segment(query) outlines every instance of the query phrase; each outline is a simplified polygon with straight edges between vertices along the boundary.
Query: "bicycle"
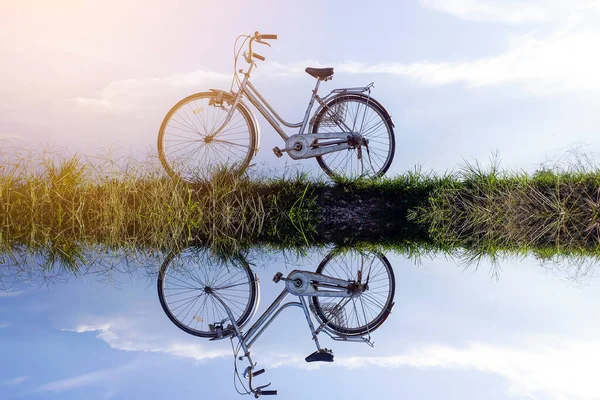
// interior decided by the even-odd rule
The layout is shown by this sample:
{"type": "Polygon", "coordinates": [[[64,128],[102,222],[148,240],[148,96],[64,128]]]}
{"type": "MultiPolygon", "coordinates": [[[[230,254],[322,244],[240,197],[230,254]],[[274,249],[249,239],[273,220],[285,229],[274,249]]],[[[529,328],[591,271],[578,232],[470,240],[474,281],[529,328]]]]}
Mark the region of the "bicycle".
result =
{"type": "Polygon", "coordinates": [[[322,261],[315,272],[294,269],[285,278],[279,271],[272,280],[277,283],[283,281],[285,286],[281,293],[245,334],[241,329],[256,312],[259,301],[259,282],[245,258],[240,256],[221,262],[215,261],[208,252],[197,248],[189,248],[182,251],[169,254],[161,266],[158,277],[157,286],[160,303],[168,318],[180,329],[190,334],[212,340],[230,338],[234,357],[234,382],[239,394],[252,394],[257,398],[262,395],[276,395],[278,390],[265,390],[270,384],[253,387],[253,378],[265,372],[263,368],[258,370],[250,354],[250,348],[283,310],[293,306],[300,307],[303,311],[317,350],[305,358],[305,362],[333,362],[333,352],[321,346],[317,336],[323,331],[335,341],[362,342],[373,346],[369,335],[384,323],[394,307],[395,281],[392,267],[385,256],[376,252],[332,251],[322,261]],[[247,389],[239,375],[237,363],[245,358],[249,362],[242,375],[249,380],[247,389]],[[281,304],[289,294],[297,296],[298,300],[281,304]],[[236,385],[239,381],[246,392],[241,392],[236,385]],[[238,343],[236,348],[233,342],[235,337],[238,343]],[[241,349],[244,355],[238,358],[241,349]]]}
{"type": "Polygon", "coordinates": [[[252,43],[271,45],[264,40],[277,39],[277,35],[257,33],[253,35],[239,35],[234,44],[234,72],[230,91],[212,89],[189,96],[178,102],[166,115],[160,127],[157,144],[160,161],[167,173],[172,177],[190,183],[209,178],[214,174],[224,170],[236,174],[243,173],[259,150],[260,137],[257,119],[242,99],[244,96],[265,118],[285,142],[285,148],[274,147],[273,152],[279,158],[286,152],[293,160],[315,158],[326,174],[333,178],[376,178],[382,176],[391,165],[395,150],[394,123],[389,113],[380,103],[370,96],[373,83],[363,87],[333,89],[326,97],[317,96],[321,82],[332,80],[334,68],[306,68],[306,72],[317,80],[302,121],[297,123],[289,123],[282,118],[250,81],[252,71],[257,66],[256,60],[265,61],[264,57],[253,51],[252,43]],[[249,65],[247,70],[236,68],[241,51],[248,41],[248,50],[242,54],[249,65]],[[282,126],[289,128],[299,128],[298,133],[289,136],[282,126]],[[316,100],[318,107],[314,114],[309,118],[316,100]],[[237,49],[239,38],[245,39],[237,49]],[[244,75],[241,82],[238,74],[244,75]],[[233,90],[236,83],[238,91],[233,90]]]}

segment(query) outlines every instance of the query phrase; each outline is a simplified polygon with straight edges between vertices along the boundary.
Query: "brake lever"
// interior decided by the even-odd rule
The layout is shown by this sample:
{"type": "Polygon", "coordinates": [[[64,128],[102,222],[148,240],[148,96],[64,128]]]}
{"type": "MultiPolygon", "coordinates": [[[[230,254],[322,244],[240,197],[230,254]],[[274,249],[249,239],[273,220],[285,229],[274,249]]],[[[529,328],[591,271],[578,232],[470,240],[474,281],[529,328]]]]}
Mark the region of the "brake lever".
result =
{"type": "Polygon", "coordinates": [[[268,43],[258,39],[256,39],[255,42],[258,43],[266,45],[270,47],[273,47],[268,43]]]}
{"type": "Polygon", "coordinates": [[[268,385],[257,386],[259,387],[254,388],[254,391],[259,391],[270,386],[272,384],[270,383],[266,384],[268,385]]]}

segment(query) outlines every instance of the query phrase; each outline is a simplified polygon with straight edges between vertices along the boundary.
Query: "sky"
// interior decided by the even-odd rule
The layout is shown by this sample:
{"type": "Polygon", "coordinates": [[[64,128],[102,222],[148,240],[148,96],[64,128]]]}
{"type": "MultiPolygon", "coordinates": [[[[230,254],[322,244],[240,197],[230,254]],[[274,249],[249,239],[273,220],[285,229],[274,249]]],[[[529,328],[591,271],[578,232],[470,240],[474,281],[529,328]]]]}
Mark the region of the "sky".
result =
{"type": "MultiPolygon", "coordinates": [[[[256,379],[263,384],[270,382],[283,399],[306,399],[308,389],[322,397],[441,399],[600,399],[596,376],[600,351],[599,333],[600,292],[597,277],[573,280],[569,268],[543,264],[533,258],[500,260],[493,268],[488,259],[466,269],[459,258],[425,257],[418,259],[387,253],[396,275],[395,308],[386,322],[372,334],[373,348],[363,344],[335,342],[320,334],[321,345],[334,350],[335,360],[332,364],[305,363],[304,358],[315,350],[302,312],[294,307],[281,315],[251,349],[254,361],[268,372],[256,379]]],[[[157,260],[128,274],[114,272],[112,284],[107,284],[104,276],[89,274],[44,285],[39,281],[20,283],[0,292],[0,346],[4,358],[0,370],[0,398],[9,399],[146,399],[214,397],[237,398],[233,385],[233,360],[229,340],[211,341],[186,334],[170,322],[159,304],[156,287],[157,260]]],[[[283,283],[275,284],[271,279],[276,272],[288,273],[295,268],[314,271],[329,249],[312,250],[303,258],[255,249],[247,257],[260,280],[259,316],[281,291],[283,283]]]]}
{"type": "MultiPolygon", "coordinates": [[[[303,71],[306,66],[335,68],[335,77],[320,90],[376,83],[372,95],[386,107],[396,123],[396,155],[388,176],[416,168],[441,172],[457,169],[464,160],[479,160],[483,165],[497,150],[504,168],[531,171],[576,149],[592,156],[599,150],[600,102],[600,54],[595,50],[600,40],[600,0],[535,0],[305,1],[103,0],[0,0],[0,136],[23,148],[55,147],[92,156],[112,145],[122,154],[154,154],[159,126],[166,112],[182,97],[211,88],[229,89],[233,70],[233,42],[238,35],[256,32],[279,34],[272,47],[259,50],[267,59],[259,64],[252,81],[288,122],[301,120],[315,80],[303,71]]],[[[375,333],[375,347],[326,342],[336,353],[336,363],[315,367],[302,359],[314,350],[301,316],[289,310],[255,346],[256,359],[268,370],[264,377],[287,399],[305,399],[308,381],[321,396],[337,396],[427,399],[599,399],[596,373],[600,357],[599,292],[595,280],[582,286],[544,269],[533,260],[503,262],[500,281],[490,277],[486,263],[475,273],[463,271],[458,260],[437,258],[417,264],[390,254],[397,278],[396,308],[390,320],[375,333]]],[[[0,398],[61,399],[120,399],[221,396],[233,399],[232,368],[228,342],[206,342],[179,331],[161,312],[151,278],[123,276],[116,288],[86,276],[46,288],[23,284],[0,292],[0,398]]],[[[285,167],[316,168],[316,162],[274,158],[271,148],[282,143],[274,131],[259,116],[262,138],[256,164],[271,171],[285,167]]],[[[259,266],[264,307],[279,289],[270,280],[275,271],[291,267],[278,257],[259,266]]],[[[315,254],[302,266],[315,268],[323,254],[315,254]]]]}
{"type": "MultiPolygon", "coordinates": [[[[334,66],[334,79],[321,87],[323,95],[333,88],[376,84],[372,95],[384,105],[395,120],[396,154],[389,176],[419,167],[439,172],[455,170],[466,160],[487,164],[491,154],[497,152],[505,169],[533,171],[575,149],[593,156],[598,149],[598,104],[600,56],[594,49],[599,40],[600,2],[596,0],[430,0],[386,2],[332,1],[208,1],[106,0],[101,2],[76,0],[36,0],[2,1],[0,48],[0,136],[22,147],[45,145],[90,155],[111,146],[125,154],[156,154],[156,138],[163,116],[182,97],[211,88],[229,89],[233,70],[233,40],[239,35],[258,31],[280,35],[271,48],[260,49],[267,60],[259,64],[252,81],[288,122],[301,121],[315,80],[303,71],[306,66],[334,66]]],[[[294,161],[287,157],[276,159],[271,150],[282,141],[264,119],[260,118],[261,148],[254,162],[267,170],[297,165],[305,169],[317,168],[314,160],[294,161]]]]}

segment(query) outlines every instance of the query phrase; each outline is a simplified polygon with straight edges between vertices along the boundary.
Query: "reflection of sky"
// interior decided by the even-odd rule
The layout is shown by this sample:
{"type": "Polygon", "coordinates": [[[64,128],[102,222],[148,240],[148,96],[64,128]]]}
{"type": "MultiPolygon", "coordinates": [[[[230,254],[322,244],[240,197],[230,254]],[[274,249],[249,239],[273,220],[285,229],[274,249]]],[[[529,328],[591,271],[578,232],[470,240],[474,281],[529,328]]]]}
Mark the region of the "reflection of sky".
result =
{"type": "MultiPolygon", "coordinates": [[[[595,377],[600,353],[598,314],[600,300],[594,279],[582,286],[541,268],[534,260],[501,262],[500,280],[491,279],[487,263],[483,262],[477,272],[465,271],[452,260],[436,258],[417,265],[402,257],[389,254],[396,276],[396,307],[387,322],[373,334],[374,349],[362,344],[334,342],[322,335],[322,346],[333,348],[336,359],[333,364],[304,363],[303,358],[315,350],[301,311],[294,308],[285,312],[259,340],[253,350],[253,359],[268,371],[259,381],[272,381],[282,398],[306,398],[305,389],[309,383],[319,395],[346,395],[364,399],[377,397],[410,398],[502,399],[506,398],[591,399],[600,396],[595,377]]],[[[228,340],[213,342],[187,335],[171,324],[163,313],[157,298],[155,284],[138,271],[137,277],[119,276],[116,287],[98,283],[92,275],[41,288],[21,284],[0,296],[0,347],[4,356],[0,372],[0,398],[184,398],[219,395],[233,398],[231,348],[228,340]]],[[[288,272],[299,267],[275,254],[269,258],[257,258],[255,269],[261,282],[261,312],[275,297],[283,286],[270,281],[276,271],[288,272]]],[[[299,265],[313,271],[325,253],[321,250],[299,265]]]]}

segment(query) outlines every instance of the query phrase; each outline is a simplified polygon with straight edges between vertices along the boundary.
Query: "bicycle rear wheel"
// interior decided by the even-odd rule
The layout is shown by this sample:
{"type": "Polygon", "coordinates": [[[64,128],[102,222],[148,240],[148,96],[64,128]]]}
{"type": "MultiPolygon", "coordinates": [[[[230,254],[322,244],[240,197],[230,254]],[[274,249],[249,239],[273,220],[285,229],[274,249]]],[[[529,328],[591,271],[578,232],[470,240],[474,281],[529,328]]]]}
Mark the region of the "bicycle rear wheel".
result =
{"type": "Polygon", "coordinates": [[[355,282],[360,278],[362,283],[367,283],[367,289],[358,296],[347,298],[324,297],[312,296],[313,310],[318,320],[337,333],[350,336],[359,336],[372,332],[384,323],[391,312],[395,291],[395,280],[392,268],[386,257],[376,252],[361,252],[352,250],[344,253],[338,252],[331,252],[323,260],[315,273],[355,282]]]}
{"type": "Polygon", "coordinates": [[[322,109],[316,115],[313,122],[312,133],[324,133],[345,131],[349,128],[353,134],[359,133],[369,144],[361,147],[360,154],[358,148],[353,148],[323,155],[315,158],[325,173],[335,179],[340,178],[354,179],[361,178],[376,178],[381,176],[390,168],[395,152],[395,139],[391,119],[383,107],[371,98],[363,95],[349,95],[334,98],[322,109]]]}
{"type": "Polygon", "coordinates": [[[216,338],[217,334],[211,325],[223,323],[224,328],[222,334],[225,338],[235,332],[229,328],[231,321],[223,305],[215,298],[216,294],[233,313],[237,325],[241,327],[253,314],[258,304],[258,281],[243,257],[223,262],[216,261],[203,249],[188,248],[181,252],[169,254],[163,263],[159,272],[157,286],[160,303],[168,318],[183,331],[196,336],[208,338],[216,338]]]}
{"type": "Polygon", "coordinates": [[[229,123],[216,135],[213,134],[224,122],[231,107],[232,96],[221,92],[222,100],[218,102],[218,92],[203,92],[186,97],[175,105],[166,115],[161,125],[157,141],[159,157],[164,168],[171,177],[181,179],[189,183],[208,180],[216,173],[223,171],[241,175],[248,166],[257,149],[256,128],[250,113],[242,104],[238,104],[229,123]]]}

